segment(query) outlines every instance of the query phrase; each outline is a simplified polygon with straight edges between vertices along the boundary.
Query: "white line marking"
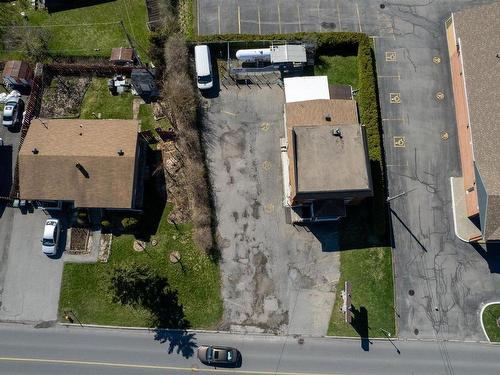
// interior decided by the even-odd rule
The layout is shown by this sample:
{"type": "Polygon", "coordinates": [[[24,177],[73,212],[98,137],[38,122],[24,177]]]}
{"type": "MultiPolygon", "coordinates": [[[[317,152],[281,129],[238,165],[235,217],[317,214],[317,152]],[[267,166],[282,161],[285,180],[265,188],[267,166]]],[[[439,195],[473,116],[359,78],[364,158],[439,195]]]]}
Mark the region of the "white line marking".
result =
{"type": "Polygon", "coordinates": [[[296,4],[297,8],[298,18],[299,32],[301,32],[301,24],[300,9],[298,1],[296,4]]]}
{"type": "Polygon", "coordinates": [[[282,33],[281,24],[281,18],[280,11],[279,0],[277,2],[278,17],[279,27],[279,31],[280,35],[282,33]]]}
{"type": "Polygon", "coordinates": [[[221,34],[221,29],[220,14],[220,4],[218,7],[218,34],[221,34]]]}
{"type": "Polygon", "coordinates": [[[237,9],[238,11],[238,33],[241,34],[241,20],[240,11],[240,7],[239,5],[237,9]]]}
{"type": "Polygon", "coordinates": [[[361,22],[360,19],[359,8],[357,3],[355,3],[356,10],[358,19],[359,31],[362,32],[361,22]]]}
{"type": "Polygon", "coordinates": [[[322,29],[321,22],[320,10],[320,6],[321,0],[319,0],[318,3],[317,9],[318,17],[318,22],[319,30],[321,33],[322,29]]]}
{"type": "Polygon", "coordinates": [[[336,5],[338,15],[339,31],[342,31],[341,19],[340,14],[340,10],[339,1],[341,0],[337,0],[336,5]]]}
{"type": "Polygon", "coordinates": [[[258,8],[258,25],[259,35],[261,35],[261,22],[260,9],[260,5],[258,8]]]}
{"type": "Polygon", "coordinates": [[[197,2],[197,30],[197,34],[200,35],[200,4],[199,6],[200,2],[198,0],[197,2]]]}

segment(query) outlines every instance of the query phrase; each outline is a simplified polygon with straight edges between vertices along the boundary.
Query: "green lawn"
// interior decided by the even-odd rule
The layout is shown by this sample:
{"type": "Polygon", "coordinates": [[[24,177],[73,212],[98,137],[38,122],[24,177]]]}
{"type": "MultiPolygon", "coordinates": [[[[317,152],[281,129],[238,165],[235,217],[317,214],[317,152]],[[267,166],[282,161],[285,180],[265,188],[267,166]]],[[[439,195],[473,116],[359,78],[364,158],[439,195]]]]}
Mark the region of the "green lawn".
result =
{"type": "MultiPolygon", "coordinates": [[[[149,32],[146,25],[147,19],[147,11],[144,0],[116,0],[95,5],[51,13],[44,11],[28,10],[28,24],[35,26],[42,26],[51,33],[49,48],[52,54],[65,55],[89,55],[110,56],[111,48],[129,45],[126,35],[120,23],[122,21],[125,28],[129,34],[135,41],[140,56],[146,60],[149,43],[149,32]]],[[[5,4],[0,9],[9,8],[18,8],[5,4]]],[[[22,22],[18,19],[17,23],[22,22]]]]}
{"type": "Polygon", "coordinates": [[[139,112],[138,117],[141,123],[141,131],[152,130],[158,127],[160,127],[166,130],[171,126],[166,118],[156,121],[154,118],[152,109],[151,104],[141,104],[139,108],[139,112]]]}
{"type": "Polygon", "coordinates": [[[360,336],[353,327],[345,323],[343,315],[339,310],[342,304],[342,299],[340,294],[346,280],[351,282],[352,288],[352,302],[354,313],[354,317],[361,316],[359,325],[365,327],[369,337],[377,337],[384,336],[381,328],[395,335],[392,270],[391,249],[387,247],[375,247],[371,248],[346,250],[340,253],[340,271],[341,275],[337,290],[335,303],[327,334],[341,336],[360,336]],[[363,307],[367,312],[363,315],[363,307]]]}
{"type": "Polygon", "coordinates": [[[500,328],[497,323],[497,319],[500,319],[500,304],[494,304],[488,306],[484,311],[482,316],[483,322],[485,329],[490,341],[495,342],[500,342],[500,328]]]}
{"type": "Polygon", "coordinates": [[[358,64],[356,56],[340,56],[332,55],[334,56],[322,55],[317,59],[314,69],[314,75],[327,75],[329,84],[346,84],[350,85],[354,88],[358,88],[358,64]]]}
{"type": "Polygon", "coordinates": [[[223,309],[220,293],[220,281],[219,266],[194,244],[191,235],[191,226],[178,224],[177,228],[167,221],[169,206],[164,210],[154,238],[158,239],[158,245],[154,247],[148,244],[145,251],[137,252],[132,249],[133,235],[113,236],[111,255],[108,263],[86,264],[65,264],[60,300],[60,316],[66,310],[72,310],[82,323],[130,326],[151,326],[151,316],[147,310],[123,305],[112,302],[112,295],[109,290],[111,269],[124,263],[145,264],[156,270],[159,275],[167,278],[171,289],[177,291],[179,301],[184,307],[184,315],[192,328],[214,328],[221,318],[223,309]],[[180,252],[183,269],[179,263],[171,264],[167,257],[173,249],[180,252]]]}
{"type": "Polygon", "coordinates": [[[133,108],[132,110],[133,95],[129,92],[120,95],[114,96],[110,94],[107,84],[108,78],[102,78],[94,77],[85,94],[80,112],[80,118],[85,119],[95,119],[94,112],[98,117],[100,115],[102,119],[133,119],[133,108]]]}

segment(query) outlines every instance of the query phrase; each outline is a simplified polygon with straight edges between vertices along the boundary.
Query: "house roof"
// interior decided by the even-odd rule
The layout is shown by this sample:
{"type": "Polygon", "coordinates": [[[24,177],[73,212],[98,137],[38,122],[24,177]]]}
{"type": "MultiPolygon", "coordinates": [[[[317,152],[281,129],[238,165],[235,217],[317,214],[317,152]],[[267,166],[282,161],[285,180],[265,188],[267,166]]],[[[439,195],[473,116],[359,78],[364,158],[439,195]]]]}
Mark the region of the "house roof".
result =
{"type": "Polygon", "coordinates": [[[333,100],[314,100],[290,103],[285,103],[286,111],[286,116],[287,126],[317,125],[330,125],[353,124],[359,123],[356,102],[352,100],[331,99],[333,100]],[[330,121],[327,120],[327,115],[330,115],[330,121]]]}
{"type": "Polygon", "coordinates": [[[30,200],[57,200],[74,201],[75,207],[131,208],[133,202],[139,121],[133,120],[112,120],[44,119],[42,120],[33,120],[19,153],[19,176],[20,198],[30,200]],[[119,155],[118,150],[123,151],[123,155],[119,155]]]}
{"type": "Polygon", "coordinates": [[[365,150],[365,143],[363,133],[360,124],[349,124],[337,126],[325,125],[302,126],[293,128],[296,170],[296,193],[333,192],[339,192],[361,190],[371,190],[371,185],[368,171],[367,156],[365,150]],[[341,133],[341,137],[334,135],[334,131],[338,129],[341,133]]]}
{"type": "Polygon", "coordinates": [[[290,196],[292,200],[299,194],[306,194],[315,193],[319,197],[327,199],[341,196],[346,192],[361,191],[365,195],[371,195],[371,182],[366,145],[365,133],[359,123],[356,102],[352,100],[314,100],[285,104],[285,114],[287,131],[290,185],[290,196]],[[337,128],[341,131],[342,138],[332,135],[337,128]],[[326,120],[329,114],[330,121],[326,120]],[[329,193],[320,195],[316,193],[329,193]]]}
{"type": "MultiPolygon", "coordinates": [[[[500,33],[500,1],[495,3],[463,10],[453,13],[453,18],[456,36],[459,41],[465,81],[475,164],[480,174],[488,195],[500,197],[500,150],[498,146],[498,119],[500,115],[500,60],[497,56],[500,51],[500,45],[498,37],[500,33]]],[[[495,211],[488,208],[487,219],[488,224],[484,234],[487,240],[494,232],[500,232],[500,209],[495,211]]],[[[500,239],[500,233],[496,237],[500,239]]],[[[496,201],[500,202],[500,198],[496,201]]]]}
{"type": "Polygon", "coordinates": [[[119,48],[112,48],[112,50],[110,60],[113,61],[133,61],[133,56],[134,52],[133,48],[121,47],[117,47],[119,48]]]}
{"type": "Polygon", "coordinates": [[[23,61],[16,60],[12,60],[7,62],[6,61],[3,72],[3,77],[11,77],[23,79],[28,79],[32,78],[32,71],[29,66],[27,62],[23,61]]]}
{"type": "Polygon", "coordinates": [[[327,76],[307,76],[305,77],[298,77],[284,78],[284,87],[286,103],[323,99],[330,99],[330,95],[327,76]]]}
{"type": "Polygon", "coordinates": [[[349,100],[353,99],[352,86],[348,85],[338,84],[333,84],[329,85],[329,94],[331,99],[342,99],[349,100]]]}

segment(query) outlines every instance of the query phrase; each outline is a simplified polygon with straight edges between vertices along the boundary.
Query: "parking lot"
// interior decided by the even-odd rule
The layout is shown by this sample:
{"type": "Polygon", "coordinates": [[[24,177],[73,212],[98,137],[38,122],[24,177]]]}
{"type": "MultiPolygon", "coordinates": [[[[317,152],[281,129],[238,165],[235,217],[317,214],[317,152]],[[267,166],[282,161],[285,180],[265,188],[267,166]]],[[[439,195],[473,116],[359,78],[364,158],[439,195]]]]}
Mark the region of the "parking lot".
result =
{"type": "Polygon", "coordinates": [[[275,85],[259,87],[250,85],[242,87],[232,86],[222,90],[217,98],[204,100],[203,131],[211,180],[213,185],[222,255],[221,271],[223,280],[224,328],[238,330],[245,324],[245,330],[263,330],[272,332],[322,335],[326,334],[334,299],[334,291],[338,281],[339,253],[332,251],[335,247],[335,233],[330,226],[315,227],[312,234],[306,227],[295,227],[285,222],[279,138],[284,136],[283,112],[284,96],[281,86],[275,85]]]}
{"type": "Polygon", "coordinates": [[[240,0],[198,0],[197,23],[199,35],[236,33],[245,34],[265,34],[303,32],[352,31],[366,32],[370,35],[389,36],[393,35],[393,20],[380,6],[380,2],[363,2],[335,0],[275,0],[271,1],[257,0],[244,1],[240,0]]]}

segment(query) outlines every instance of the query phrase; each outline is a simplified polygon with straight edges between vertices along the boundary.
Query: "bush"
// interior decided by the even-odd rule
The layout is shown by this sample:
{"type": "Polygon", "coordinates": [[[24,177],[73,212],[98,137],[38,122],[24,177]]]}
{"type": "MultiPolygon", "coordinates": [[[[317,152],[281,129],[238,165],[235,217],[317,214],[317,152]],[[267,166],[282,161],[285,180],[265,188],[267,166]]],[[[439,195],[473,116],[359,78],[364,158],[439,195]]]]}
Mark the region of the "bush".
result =
{"type": "Polygon", "coordinates": [[[125,217],[127,218],[123,218],[121,221],[122,226],[125,231],[131,231],[135,229],[137,227],[138,223],[138,219],[137,219],[133,217],[125,217]]]}
{"type": "Polygon", "coordinates": [[[109,229],[111,226],[111,222],[109,220],[105,219],[104,218],[101,222],[101,227],[104,229],[109,229]]]}

